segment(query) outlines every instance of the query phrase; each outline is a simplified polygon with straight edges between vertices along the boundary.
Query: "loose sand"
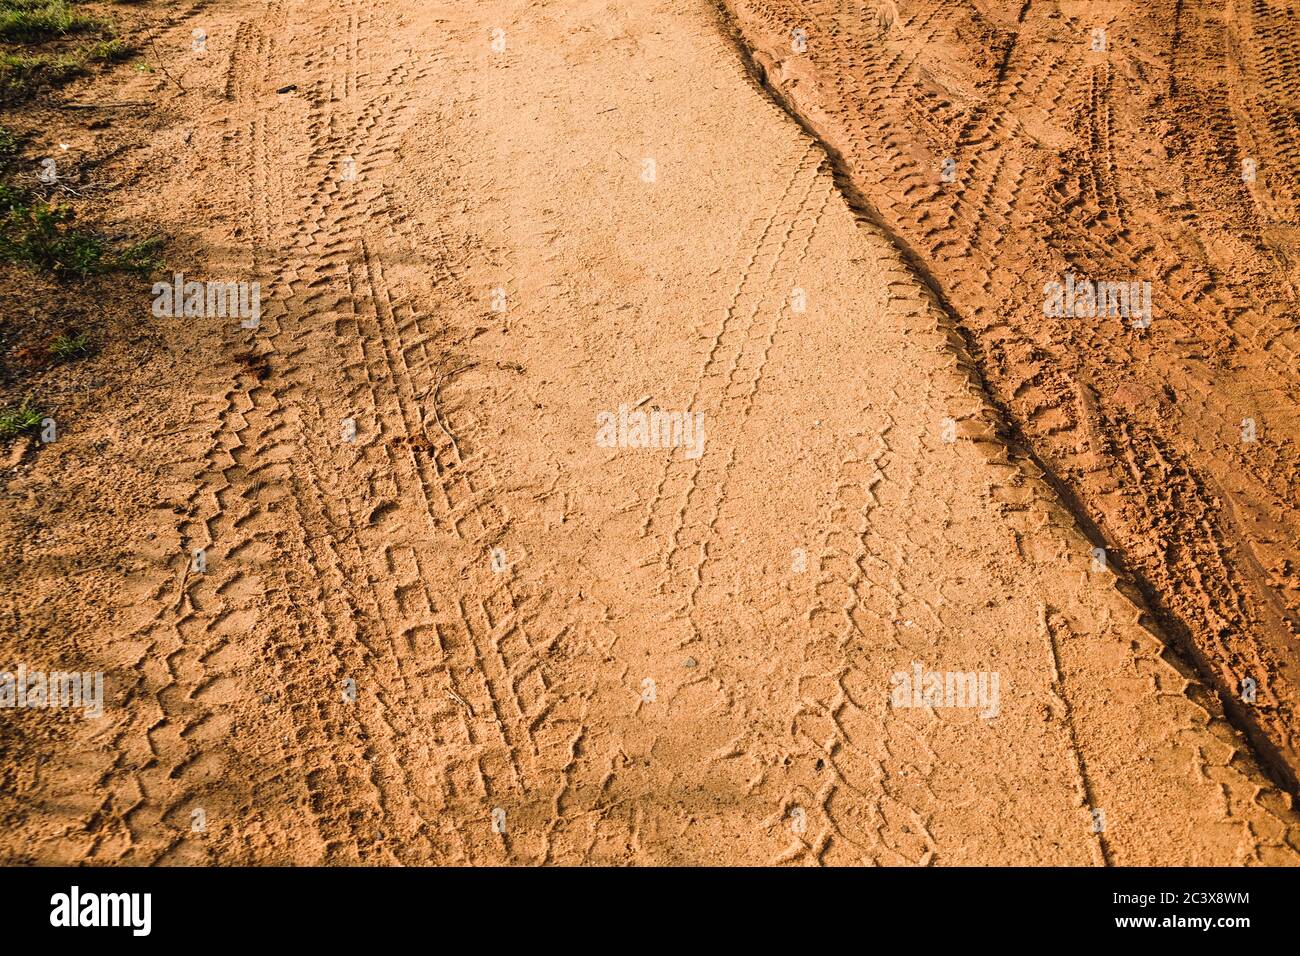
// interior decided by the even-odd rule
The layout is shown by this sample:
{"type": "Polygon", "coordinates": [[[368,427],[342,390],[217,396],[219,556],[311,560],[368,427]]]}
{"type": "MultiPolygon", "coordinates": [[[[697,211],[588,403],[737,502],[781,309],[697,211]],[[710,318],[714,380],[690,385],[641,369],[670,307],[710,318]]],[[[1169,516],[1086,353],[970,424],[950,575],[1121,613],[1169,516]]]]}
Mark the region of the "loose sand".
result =
{"type": "Polygon", "coordinates": [[[169,96],[151,137],[133,153],[121,213],[174,227],[186,278],[261,281],[262,322],[151,317],[166,343],[143,360],[155,387],[90,407],[7,479],[0,540],[23,574],[0,593],[11,613],[0,665],[105,672],[105,716],[15,709],[0,722],[8,757],[0,857],[10,863],[1296,864],[1300,823],[1283,786],[1294,761],[1290,652],[1296,610],[1295,331],[1286,224],[1295,222],[1294,134],[1270,124],[1269,97],[1285,96],[1288,28],[1227,3],[1243,53],[1228,70],[1215,4],[1188,2],[1172,24],[1137,3],[765,2],[304,0],[199,4],[160,37],[165,48],[205,29],[207,55],[184,63],[184,97],[137,73],[114,80],[121,100],[169,96]],[[1153,325],[1043,317],[1041,288],[1067,271],[1154,284],[1153,325]],[[1220,134],[1227,122],[1253,136],[1267,185],[1231,186],[1231,171],[1189,196],[1192,166],[1235,156],[1220,134]],[[976,700],[926,696],[933,675],[969,675],[976,700]],[[637,415],[654,416],[672,445],[638,448],[637,415]],[[1243,676],[1259,680],[1259,703],[1222,711],[1243,676]],[[1111,52],[1091,52],[1087,33],[1103,11],[1111,52]],[[1252,448],[1231,439],[1251,414],[1261,423],[1252,448]]]}

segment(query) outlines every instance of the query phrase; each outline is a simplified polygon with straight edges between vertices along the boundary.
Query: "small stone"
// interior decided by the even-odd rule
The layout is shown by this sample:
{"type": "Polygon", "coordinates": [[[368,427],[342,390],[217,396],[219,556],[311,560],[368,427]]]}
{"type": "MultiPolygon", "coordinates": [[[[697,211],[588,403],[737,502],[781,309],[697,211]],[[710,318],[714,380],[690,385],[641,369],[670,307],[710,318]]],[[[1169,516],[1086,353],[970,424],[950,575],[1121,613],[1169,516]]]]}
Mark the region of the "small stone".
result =
{"type": "Polygon", "coordinates": [[[695,658],[689,656],[684,662],[684,666],[688,668],[693,668],[697,666],[697,662],[695,658]]]}

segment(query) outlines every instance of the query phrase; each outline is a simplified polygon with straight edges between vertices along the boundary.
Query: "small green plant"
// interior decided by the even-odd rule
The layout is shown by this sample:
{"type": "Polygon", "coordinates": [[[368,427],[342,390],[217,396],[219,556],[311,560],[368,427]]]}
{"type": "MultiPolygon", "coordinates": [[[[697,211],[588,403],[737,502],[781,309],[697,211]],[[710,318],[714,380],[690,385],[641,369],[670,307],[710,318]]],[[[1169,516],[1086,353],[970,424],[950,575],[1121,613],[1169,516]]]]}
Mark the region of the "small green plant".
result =
{"type": "Polygon", "coordinates": [[[49,351],[54,358],[60,361],[70,361],[88,356],[91,351],[91,343],[89,337],[83,333],[64,332],[58,335],[49,343],[49,351]]]}
{"type": "Polygon", "coordinates": [[[134,47],[117,37],[97,42],[87,48],[86,54],[89,59],[98,62],[114,63],[124,61],[135,55],[136,51],[134,47]]]}
{"type": "Polygon", "coordinates": [[[75,54],[38,55],[16,54],[0,51],[0,93],[8,98],[19,99],[29,95],[39,86],[46,83],[62,83],[84,72],[84,56],[75,54]]]}
{"type": "Polygon", "coordinates": [[[155,272],[163,266],[160,254],[163,246],[163,240],[157,236],[133,243],[118,251],[110,258],[109,267],[115,270],[134,273],[140,275],[147,275],[155,272]]]}
{"type": "Polygon", "coordinates": [[[43,415],[39,408],[32,404],[30,399],[25,399],[21,405],[0,410],[0,439],[6,439],[34,432],[40,427],[43,415]]]}
{"type": "Polygon", "coordinates": [[[33,199],[25,192],[10,185],[0,183],[0,261],[22,263],[60,278],[79,278],[115,271],[146,275],[157,269],[162,240],[155,238],[120,247],[97,235],[79,228],[74,224],[75,214],[70,207],[33,199]]]}
{"type": "Polygon", "coordinates": [[[41,201],[29,203],[13,202],[0,218],[0,259],[27,264],[63,277],[79,277],[103,271],[106,245],[101,239],[73,226],[75,214],[71,208],[41,201]]]}
{"type": "Polygon", "coordinates": [[[0,0],[0,73],[0,99],[12,102],[25,100],[42,87],[58,85],[86,72],[91,63],[116,63],[130,58],[137,52],[133,46],[116,37],[112,22],[85,14],[64,0],[0,0]],[[67,39],[74,36],[83,39],[75,46],[71,46],[67,39]],[[47,43],[52,46],[33,49],[22,46],[47,43]]]}
{"type": "Polygon", "coordinates": [[[18,154],[21,145],[21,138],[6,127],[0,126],[0,166],[11,160],[18,154]]]}
{"type": "Polygon", "coordinates": [[[30,200],[27,192],[23,189],[6,182],[0,180],[0,216],[16,207],[27,204],[30,200]]]}

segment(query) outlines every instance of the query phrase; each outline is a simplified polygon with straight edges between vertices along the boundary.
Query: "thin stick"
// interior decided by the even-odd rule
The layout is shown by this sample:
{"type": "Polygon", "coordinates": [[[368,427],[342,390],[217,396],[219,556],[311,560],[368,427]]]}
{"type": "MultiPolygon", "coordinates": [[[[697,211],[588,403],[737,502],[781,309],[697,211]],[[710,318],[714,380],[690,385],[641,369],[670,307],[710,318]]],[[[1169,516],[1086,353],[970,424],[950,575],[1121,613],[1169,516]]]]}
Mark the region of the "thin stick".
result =
{"type": "Polygon", "coordinates": [[[183,94],[188,92],[179,79],[169,71],[158,50],[151,27],[146,26],[145,31],[149,41],[150,46],[154,53],[155,59],[157,59],[159,68],[166,77],[174,82],[183,94]]]}
{"type": "Polygon", "coordinates": [[[467,709],[471,717],[475,716],[473,707],[464,699],[449,688],[445,690],[449,696],[455,701],[467,709]]]}

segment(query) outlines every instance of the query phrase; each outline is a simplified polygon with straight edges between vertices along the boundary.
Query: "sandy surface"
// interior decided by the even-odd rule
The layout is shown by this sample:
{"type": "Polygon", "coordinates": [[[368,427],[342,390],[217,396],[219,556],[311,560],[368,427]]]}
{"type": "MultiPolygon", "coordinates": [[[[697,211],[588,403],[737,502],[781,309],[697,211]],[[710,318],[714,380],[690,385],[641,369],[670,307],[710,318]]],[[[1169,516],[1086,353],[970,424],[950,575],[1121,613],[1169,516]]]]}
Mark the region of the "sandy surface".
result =
{"type": "Polygon", "coordinates": [[[1033,449],[1097,541],[1136,579],[1165,628],[1224,700],[1238,701],[1246,677],[1257,684],[1257,700],[1233,713],[1274,771],[1294,791],[1300,767],[1297,642],[1300,638],[1300,459],[1300,336],[1296,323],[1300,212],[1300,138],[1293,107],[1299,37],[1295,6],[1284,2],[1065,0],[842,2],[838,0],[727,0],[770,88],[831,146],[870,218],[896,238],[959,324],[1004,419],[1033,449]],[[1044,315],[1044,286],[1069,274],[1094,281],[1150,283],[1149,326],[1118,316],[1044,315]]]}
{"type": "MultiPolygon", "coordinates": [[[[101,407],[8,479],[0,540],[28,577],[1,595],[14,623],[3,650],[29,665],[105,672],[104,717],[31,710],[5,713],[4,861],[97,863],[1296,864],[1300,823],[1259,739],[1291,754],[1279,684],[1295,601],[1293,450],[1294,329],[1264,303],[1285,269],[1233,285],[1219,270],[1245,250],[1212,241],[1171,175],[1132,171],[1118,89],[1137,74],[1170,113],[1168,67],[1155,53],[1079,54],[1077,68],[1051,71],[1042,49],[1063,57],[1071,4],[1027,4],[1020,44],[987,43],[948,3],[897,3],[897,17],[816,4],[574,0],[562,3],[299,2],[202,4],[166,31],[178,45],[201,23],[209,43],[134,159],[123,217],[167,217],[190,278],[261,281],[261,327],[218,318],[156,319],[167,345],[147,360],[152,390],[101,407]],[[1045,321],[1034,286],[1058,258],[1158,284],[1156,321],[1139,336],[1108,320],[1045,321]],[[699,444],[639,448],[618,419],[686,411],[699,444]],[[975,675],[986,693],[976,707],[910,693],[915,672],[975,675]],[[1228,720],[1217,693],[1243,661],[1261,674],[1261,706],[1228,720]],[[1245,453],[1222,437],[1248,395],[1260,405],[1260,443],[1245,453]],[[958,158],[959,183],[936,185],[941,143],[958,158]],[[808,49],[788,58],[789,30],[804,23],[808,49]]],[[[1266,195],[1280,222],[1294,213],[1282,188],[1266,195]]],[[[151,78],[123,77],[115,96],[137,97],[151,78]]],[[[1249,112],[1258,76],[1227,98],[1249,112]]],[[[1226,220],[1236,207],[1196,197],[1226,220]]]]}

